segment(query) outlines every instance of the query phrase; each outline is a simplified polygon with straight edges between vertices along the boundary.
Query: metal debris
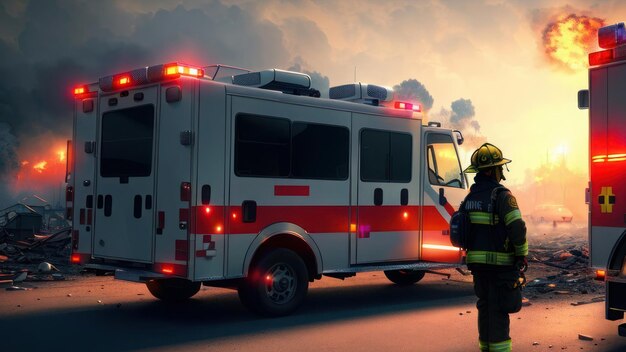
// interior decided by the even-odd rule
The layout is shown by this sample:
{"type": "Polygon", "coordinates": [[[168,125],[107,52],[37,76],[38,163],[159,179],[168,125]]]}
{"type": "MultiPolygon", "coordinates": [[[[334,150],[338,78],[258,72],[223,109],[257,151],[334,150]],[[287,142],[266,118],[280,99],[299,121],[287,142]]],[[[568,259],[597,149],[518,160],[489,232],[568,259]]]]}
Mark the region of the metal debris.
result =
{"type": "Polygon", "coordinates": [[[580,334],[578,334],[578,339],[580,340],[589,341],[593,341],[594,339],[594,338],[588,335],[580,334]]]}

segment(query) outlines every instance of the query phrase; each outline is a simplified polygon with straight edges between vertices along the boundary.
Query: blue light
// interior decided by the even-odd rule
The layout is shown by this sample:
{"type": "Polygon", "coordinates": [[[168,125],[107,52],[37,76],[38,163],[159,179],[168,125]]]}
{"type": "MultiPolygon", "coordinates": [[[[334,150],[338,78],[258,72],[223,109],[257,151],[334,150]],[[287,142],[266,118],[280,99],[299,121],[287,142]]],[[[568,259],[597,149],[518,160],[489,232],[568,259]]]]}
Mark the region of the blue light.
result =
{"type": "Polygon", "coordinates": [[[626,44],[626,29],[624,23],[620,23],[613,25],[604,27],[599,29],[598,34],[598,41],[600,47],[606,49],[610,49],[622,44],[626,44]]]}

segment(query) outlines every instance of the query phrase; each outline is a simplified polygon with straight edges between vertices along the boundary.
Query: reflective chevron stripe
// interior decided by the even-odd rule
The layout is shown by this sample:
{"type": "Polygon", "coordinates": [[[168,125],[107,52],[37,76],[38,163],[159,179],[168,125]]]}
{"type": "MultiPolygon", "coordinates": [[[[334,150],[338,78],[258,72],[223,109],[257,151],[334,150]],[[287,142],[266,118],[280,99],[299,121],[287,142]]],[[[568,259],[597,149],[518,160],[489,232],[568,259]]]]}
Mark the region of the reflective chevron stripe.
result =
{"type": "Polygon", "coordinates": [[[485,251],[473,251],[471,250],[467,252],[466,263],[478,264],[501,265],[514,265],[514,254],[512,253],[495,252],[485,251]]]}

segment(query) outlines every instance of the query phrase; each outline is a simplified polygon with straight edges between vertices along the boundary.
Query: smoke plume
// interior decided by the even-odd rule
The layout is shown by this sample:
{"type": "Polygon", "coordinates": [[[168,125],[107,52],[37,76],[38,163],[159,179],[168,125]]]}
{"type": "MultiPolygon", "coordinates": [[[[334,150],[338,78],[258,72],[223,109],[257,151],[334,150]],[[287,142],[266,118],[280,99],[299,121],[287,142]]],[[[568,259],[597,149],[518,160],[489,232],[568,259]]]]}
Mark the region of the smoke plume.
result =
{"type": "Polygon", "coordinates": [[[409,102],[413,103],[414,102],[420,103],[422,107],[422,111],[426,112],[430,111],[434,103],[434,99],[424,85],[415,79],[408,79],[393,87],[393,89],[396,95],[396,99],[403,101],[409,102]]]}

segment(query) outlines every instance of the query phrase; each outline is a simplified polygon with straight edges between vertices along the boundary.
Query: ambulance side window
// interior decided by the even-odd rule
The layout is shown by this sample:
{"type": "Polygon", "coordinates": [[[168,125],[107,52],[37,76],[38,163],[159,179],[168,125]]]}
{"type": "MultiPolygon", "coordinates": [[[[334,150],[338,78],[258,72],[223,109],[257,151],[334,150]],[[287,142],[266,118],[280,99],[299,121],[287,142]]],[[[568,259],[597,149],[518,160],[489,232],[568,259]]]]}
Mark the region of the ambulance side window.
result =
{"type": "Polygon", "coordinates": [[[287,119],[244,114],[240,114],[236,116],[235,170],[236,176],[253,177],[282,177],[306,179],[347,180],[349,172],[349,131],[347,127],[301,122],[292,122],[287,119]]]}
{"type": "Polygon", "coordinates": [[[297,122],[293,122],[292,127],[292,177],[297,178],[301,178],[335,180],[346,180],[348,177],[349,165],[349,131],[347,127],[297,122]]]}
{"type": "Polygon", "coordinates": [[[406,183],[411,181],[411,161],[412,137],[408,134],[393,132],[368,129],[361,130],[361,146],[360,175],[362,181],[367,182],[393,182],[406,183]]]}
{"type": "Polygon", "coordinates": [[[428,165],[428,178],[430,183],[434,185],[463,188],[463,179],[460,164],[453,141],[450,135],[438,133],[430,133],[427,137],[427,149],[426,149],[428,165]]]}
{"type": "Polygon", "coordinates": [[[235,173],[240,176],[288,177],[290,169],[290,123],[287,119],[241,114],[236,117],[235,173]]]}

